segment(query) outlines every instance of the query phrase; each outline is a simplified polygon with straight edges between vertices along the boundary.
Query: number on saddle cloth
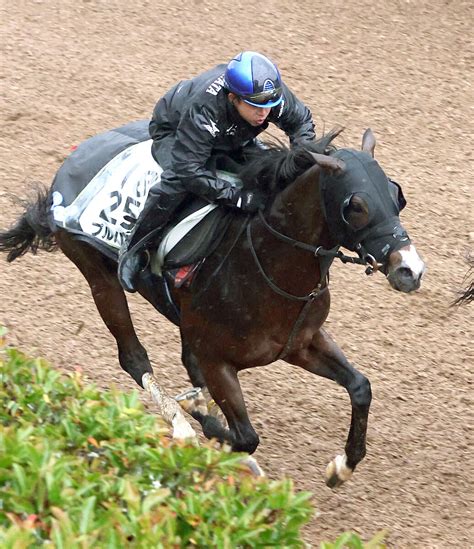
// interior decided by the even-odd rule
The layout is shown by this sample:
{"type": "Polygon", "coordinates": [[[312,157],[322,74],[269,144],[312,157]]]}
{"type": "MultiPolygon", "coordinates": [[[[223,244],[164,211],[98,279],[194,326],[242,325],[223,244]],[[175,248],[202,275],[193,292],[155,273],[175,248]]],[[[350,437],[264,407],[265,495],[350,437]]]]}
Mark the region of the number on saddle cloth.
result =
{"type": "MultiPolygon", "coordinates": [[[[50,216],[51,226],[68,230],[109,256],[115,258],[142,210],[151,187],[160,181],[162,169],[156,162],[151,153],[152,140],[145,139],[137,143],[146,133],[146,125],[142,122],[100,134],[83,142],[65,161],[58,171],[52,189],[52,204],[50,216]]],[[[215,160],[215,167],[225,165],[236,171],[238,164],[231,160],[218,156],[215,160]]],[[[233,173],[219,172],[219,177],[225,178],[235,185],[239,185],[239,181],[233,173]]],[[[175,260],[172,267],[176,267],[178,262],[175,260]]],[[[179,255],[183,256],[182,248],[179,255]]]]}

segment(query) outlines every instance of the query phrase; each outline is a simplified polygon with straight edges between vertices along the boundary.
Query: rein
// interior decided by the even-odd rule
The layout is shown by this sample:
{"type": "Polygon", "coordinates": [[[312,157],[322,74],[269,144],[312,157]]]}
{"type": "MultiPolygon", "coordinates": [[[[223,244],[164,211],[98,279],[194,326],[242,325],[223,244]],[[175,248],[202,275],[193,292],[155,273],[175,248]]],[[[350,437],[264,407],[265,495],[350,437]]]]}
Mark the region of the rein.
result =
{"type": "MultiPolygon", "coordinates": [[[[251,232],[251,220],[247,226],[247,237],[249,246],[254,260],[267,285],[277,294],[291,300],[302,301],[308,302],[313,300],[324,291],[327,289],[327,277],[329,266],[321,272],[321,277],[319,282],[315,288],[310,293],[303,296],[299,296],[289,293],[277,286],[269,276],[265,272],[256,252],[253,242],[251,232]],[[324,281],[326,283],[323,287],[324,281]]],[[[278,232],[268,224],[260,210],[259,215],[266,228],[279,239],[296,247],[315,253],[316,248],[307,244],[294,240],[278,232]]],[[[332,264],[332,258],[330,262],[332,264]]]]}
{"type": "Polygon", "coordinates": [[[317,257],[329,259],[328,271],[333,259],[339,259],[343,264],[347,263],[365,265],[369,265],[369,267],[365,274],[372,274],[378,267],[376,263],[374,264],[375,259],[368,254],[362,254],[362,245],[358,245],[357,250],[359,254],[359,257],[345,255],[342,251],[339,250],[340,246],[336,246],[330,249],[325,249],[321,246],[315,246],[295,240],[279,232],[270,225],[265,218],[261,210],[259,210],[259,216],[260,220],[267,230],[280,240],[300,249],[313,253],[317,257]]]}

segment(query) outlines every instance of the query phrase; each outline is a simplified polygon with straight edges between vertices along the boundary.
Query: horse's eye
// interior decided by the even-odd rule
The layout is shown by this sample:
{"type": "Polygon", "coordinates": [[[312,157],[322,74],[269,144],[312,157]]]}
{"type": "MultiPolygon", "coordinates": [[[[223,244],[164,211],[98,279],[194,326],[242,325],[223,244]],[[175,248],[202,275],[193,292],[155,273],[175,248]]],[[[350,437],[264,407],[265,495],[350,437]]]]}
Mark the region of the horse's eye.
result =
{"type": "Polygon", "coordinates": [[[351,198],[346,205],[343,210],[343,217],[345,222],[355,230],[359,230],[367,225],[368,221],[368,208],[366,203],[364,199],[360,198],[351,197],[351,198]]]}

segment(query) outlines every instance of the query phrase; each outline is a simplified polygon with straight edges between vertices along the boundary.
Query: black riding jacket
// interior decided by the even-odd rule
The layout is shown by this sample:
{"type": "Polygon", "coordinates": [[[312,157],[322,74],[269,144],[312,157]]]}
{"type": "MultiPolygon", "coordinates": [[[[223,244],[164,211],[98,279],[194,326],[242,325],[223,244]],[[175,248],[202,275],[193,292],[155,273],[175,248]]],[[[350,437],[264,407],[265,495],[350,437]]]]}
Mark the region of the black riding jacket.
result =
{"type": "Polygon", "coordinates": [[[218,66],[192,79],[179,82],[160,99],[155,107],[149,129],[153,142],[152,148],[153,156],[158,160],[160,146],[171,139],[170,158],[162,175],[162,186],[168,190],[174,189],[178,192],[191,192],[211,201],[233,202],[236,191],[226,181],[219,178],[205,166],[211,156],[217,152],[228,152],[237,151],[247,144],[268,127],[269,122],[273,123],[287,134],[292,145],[316,138],[310,110],[283,84],[283,100],[279,105],[273,108],[266,120],[261,126],[255,127],[243,120],[229,100],[223,87],[226,64],[218,66]]]}

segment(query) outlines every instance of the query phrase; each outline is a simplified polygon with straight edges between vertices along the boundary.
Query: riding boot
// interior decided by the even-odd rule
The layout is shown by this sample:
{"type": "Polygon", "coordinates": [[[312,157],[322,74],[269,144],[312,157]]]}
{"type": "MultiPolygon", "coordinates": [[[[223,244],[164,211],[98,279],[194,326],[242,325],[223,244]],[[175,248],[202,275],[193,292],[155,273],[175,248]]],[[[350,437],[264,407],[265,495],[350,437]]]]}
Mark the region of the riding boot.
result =
{"type": "Polygon", "coordinates": [[[119,253],[118,278],[123,288],[130,293],[136,292],[139,271],[145,267],[147,245],[153,240],[154,246],[157,246],[157,234],[164,229],[171,217],[183,200],[183,193],[167,193],[160,189],[152,188],[147,198],[145,205],[136,222],[126,242],[119,253]]]}

